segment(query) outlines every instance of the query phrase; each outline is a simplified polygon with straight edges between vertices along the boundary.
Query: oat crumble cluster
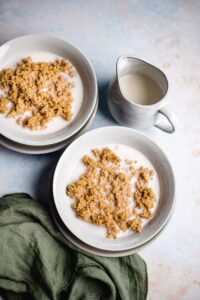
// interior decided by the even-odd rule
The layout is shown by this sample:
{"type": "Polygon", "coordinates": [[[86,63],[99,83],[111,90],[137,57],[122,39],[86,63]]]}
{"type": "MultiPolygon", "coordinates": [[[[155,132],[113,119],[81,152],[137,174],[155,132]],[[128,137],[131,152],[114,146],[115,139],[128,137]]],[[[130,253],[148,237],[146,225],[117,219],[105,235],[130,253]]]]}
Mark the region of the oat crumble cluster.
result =
{"type": "Polygon", "coordinates": [[[55,117],[59,116],[68,121],[72,119],[72,107],[73,97],[72,90],[75,86],[74,82],[70,82],[64,75],[64,73],[72,77],[76,76],[76,72],[71,62],[65,59],[60,59],[53,62],[46,62],[34,63],[30,56],[21,60],[15,69],[10,68],[0,71],[0,88],[2,89],[6,96],[0,98],[0,113],[6,113],[8,117],[13,117],[17,118],[17,123],[22,126],[34,130],[46,128],[49,122],[55,117]],[[9,108],[9,103],[13,104],[11,108],[9,108]]]}
{"type": "Polygon", "coordinates": [[[154,207],[156,199],[155,195],[152,189],[149,185],[150,180],[153,179],[154,171],[147,168],[141,167],[137,169],[134,165],[136,161],[125,160],[126,168],[122,167],[122,160],[110,148],[105,148],[101,150],[97,149],[92,149],[93,156],[84,155],[83,162],[87,168],[86,173],[81,176],[79,180],[67,187],[66,191],[69,196],[75,199],[75,203],[73,204],[73,208],[79,217],[86,221],[97,225],[107,227],[107,238],[116,238],[120,231],[125,231],[130,229],[136,232],[141,232],[143,225],[143,219],[149,219],[153,217],[152,208],[154,207]],[[131,183],[134,176],[137,180],[135,184],[131,183]],[[135,205],[134,209],[131,207],[130,202],[135,205]]]}

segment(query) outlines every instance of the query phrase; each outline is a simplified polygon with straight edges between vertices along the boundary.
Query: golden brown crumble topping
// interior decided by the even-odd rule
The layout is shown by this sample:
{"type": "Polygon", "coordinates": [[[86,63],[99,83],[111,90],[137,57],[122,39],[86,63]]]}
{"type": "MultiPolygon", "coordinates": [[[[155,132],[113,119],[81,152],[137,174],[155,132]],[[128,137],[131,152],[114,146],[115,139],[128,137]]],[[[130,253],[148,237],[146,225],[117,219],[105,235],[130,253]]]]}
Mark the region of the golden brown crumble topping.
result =
{"type": "Polygon", "coordinates": [[[136,232],[141,232],[143,225],[143,219],[149,219],[153,217],[152,208],[154,207],[156,199],[153,190],[149,186],[149,181],[154,177],[154,172],[148,168],[140,167],[137,171],[135,166],[133,167],[135,172],[134,175],[131,169],[130,171],[130,165],[136,161],[125,160],[125,162],[129,167],[129,172],[124,172],[124,168],[122,166],[122,161],[110,148],[103,148],[102,150],[96,149],[92,149],[93,157],[86,155],[83,158],[83,162],[87,168],[87,171],[82,175],[78,181],[67,186],[67,194],[76,200],[72,207],[76,212],[76,214],[84,220],[91,223],[106,227],[107,231],[107,236],[110,238],[116,238],[120,231],[124,231],[130,229],[136,232]],[[135,175],[137,178],[135,185],[136,191],[133,193],[133,187],[132,179],[135,175]],[[131,201],[135,205],[134,210],[131,206],[131,201]]]}
{"type": "Polygon", "coordinates": [[[55,117],[59,116],[68,121],[72,119],[72,107],[73,97],[72,90],[75,86],[74,82],[70,82],[64,75],[64,73],[72,77],[76,76],[76,72],[73,66],[68,60],[62,59],[57,60],[54,62],[46,62],[34,63],[30,56],[21,60],[15,69],[10,68],[0,71],[0,88],[2,89],[6,96],[0,98],[0,113],[7,113],[7,117],[17,117],[17,123],[22,126],[34,130],[46,128],[48,123],[55,117]],[[12,107],[10,109],[8,104],[11,103],[12,107]],[[25,113],[29,113],[28,117],[25,113]]]}

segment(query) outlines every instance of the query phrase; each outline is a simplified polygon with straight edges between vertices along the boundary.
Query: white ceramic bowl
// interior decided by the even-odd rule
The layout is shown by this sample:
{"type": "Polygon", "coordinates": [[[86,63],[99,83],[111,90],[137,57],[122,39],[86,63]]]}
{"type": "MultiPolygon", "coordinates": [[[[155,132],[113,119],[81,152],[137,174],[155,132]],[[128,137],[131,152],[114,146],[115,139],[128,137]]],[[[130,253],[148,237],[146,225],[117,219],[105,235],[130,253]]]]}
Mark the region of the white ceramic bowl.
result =
{"type": "Polygon", "coordinates": [[[0,136],[0,145],[1,145],[13,151],[26,154],[38,155],[50,153],[57,151],[67,146],[68,145],[75,139],[85,132],[91,124],[96,114],[98,106],[98,98],[96,104],[96,105],[92,114],[88,120],[80,130],[75,134],[66,140],[63,141],[52,145],[42,146],[31,146],[18,143],[11,140],[1,135],[0,136]]]}
{"type": "Polygon", "coordinates": [[[56,209],[65,226],[69,230],[81,241],[91,246],[102,250],[111,251],[123,251],[140,247],[146,243],[159,233],[168,221],[174,205],[175,189],[175,182],[172,168],[167,158],[161,149],[149,138],[135,130],[123,127],[114,127],[110,126],[97,129],[84,134],[75,141],[65,150],[58,163],[54,174],[53,185],[53,192],[56,209]],[[99,147],[106,144],[127,145],[136,150],[149,160],[156,172],[159,180],[159,197],[157,203],[157,207],[153,219],[144,226],[143,231],[139,234],[132,232],[122,235],[116,240],[106,238],[106,233],[104,228],[88,223],[77,217],[71,206],[73,202],[71,198],[66,195],[66,186],[74,181],[76,170],[80,168],[80,176],[84,170],[80,165],[82,157],[85,153],[89,153],[91,149],[99,147]]]}
{"type": "Polygon", "coordinates": [[[81,129],[83,125],[87,122],[93,111],[96,103],[97,95],[97,82],[94,70],[91,64],[84,54],[79,49],[68,42],[58,38],[44,34],[36,34],[19,37],[6,43],[0,47],[0,69],[6,68],[20,60],[24,57],[31,56],[35,56],[39,55],[45,58],[49,55],[53,55],[69,59],[73,64],[77,70],[82,82],[83,88],[83,96],[80,103],[74,103],[76,109],[76,113],[72,121],[68,122],[65,121],[61,124],[57,122],[59,120],[53,120],[50,126],[46,129],[39,131],[33,131],[23,128],[16,124],[15,120],[11,118],[7,118],[1,114],[0,117],[0,134],[11,140],[22,144],[34,146],[43,146],[58,143],[69,138],[81,129]]]}
{"type": "Polygon", "coordinates": [[[159,233],[146,243],[144,244],[140,247],[135,247],[135,248],[123,251],[107,251],[92,247],[85,243],[80,240],[69,231],[64,224],[60,218],[55,207],[54,199],[50,199],[50,209],[53,220],[56,225],[58,229],[64,237],[71,245],[72,248],[77,251],[77,248],[81,249],[83,252],[104,257],[122,257],[130,255],[134,253],[138,252],[150,244],[157,238],[158,238],[164,228],[166,228],[167,224],[166,222],[166,224],[159,233]]]}

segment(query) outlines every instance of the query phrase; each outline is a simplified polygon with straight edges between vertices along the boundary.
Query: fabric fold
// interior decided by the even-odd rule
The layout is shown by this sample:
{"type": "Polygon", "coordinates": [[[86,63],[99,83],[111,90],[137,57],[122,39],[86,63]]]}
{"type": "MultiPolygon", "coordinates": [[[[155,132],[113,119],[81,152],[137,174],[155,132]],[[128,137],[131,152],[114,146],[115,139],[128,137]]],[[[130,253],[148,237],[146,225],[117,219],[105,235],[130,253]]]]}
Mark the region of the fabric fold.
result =
{"type": "Polygon", "coordinates": [[[28,194],[12,194],[4,196],[0,200],[0,293],[6,299],[34,299],[38,300],[85,299],[89,300],[104,299],[108,300],[121,299],[125,300],[134,299],[141,300],[146,299],[148,282],[146,265],[143,259],[139,255],[135,254],[121,258],[107,258],[93,255],[82,251],[74,246],[62,236],[52,221],[48,206],[40,202],[33,200],[28,194]]]}

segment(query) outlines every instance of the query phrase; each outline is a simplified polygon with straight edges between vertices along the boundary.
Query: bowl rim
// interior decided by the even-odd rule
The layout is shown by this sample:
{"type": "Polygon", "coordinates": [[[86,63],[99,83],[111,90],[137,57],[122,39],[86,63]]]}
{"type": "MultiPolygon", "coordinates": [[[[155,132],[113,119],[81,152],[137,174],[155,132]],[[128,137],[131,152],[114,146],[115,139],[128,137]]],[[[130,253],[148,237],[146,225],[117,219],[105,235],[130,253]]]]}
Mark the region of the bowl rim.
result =
{"type": "Polygon", "coordinates": [[[66,240],[67,240],[72,244],[73,244],[74,249],[78,248],[83,252],[104,257],[122,257],[130,255],[142,250],[148,246],[160,237],[161,233],[166,229],[169,224],[170,219],[172,215],[172,213],[166,223],[162,228],[154,237],[143,244],[141,246],[133,248],[128,250],[120,251],[114,251],[102,250],[89,245],[78,239],[69,229],[65,228],[65,226],[56,209],[53,197],[53,195],[50,200],[50,211],[53,220],[58,229],[66,240]]]}
{"type": "Polygon", "coordinates": [[[1,145],[10,150],[20,153],[32,155],[43,155],[55,152],[67,146],[74,140],[84,133],[91,125],[96,115],[97,110],[98,108],[98,104],[99,100],[97,98],[97,102],[93,112],[88,120],[78,132],[77,132],[68,139],[52,145],[42,146],[38,146],[40,147],[26,145],[20,144],[8,139],[4,136],[0,134],[0,145],[1,145]]]}
{"type": "Polygon", "coordinates": [[[58,143],[65,140],[69,138],[81,129],[88,120],[90,117],[95,107],[97,96],[98,98],[98,88],[97,79],[94,68],[87,56],[81,51],[79,47],[76,46],[72,43],[59,37],[50,34],[42,33],[35,33],[37,34],[32,34],[24,35],[17,37],[6,42],[0,46],[0,52],[3,47],[5,47],[14,44],[14,43],[22,41],[22,42],[32,38],[37,38],[39,39],[44,38],[49,39],[60,42],[70,47],[75,49],[88,66],[91,72],[91,77],[93,80],[92,90],[92,94],[91,99],[92,99],[91,104],[84,119],[80,122],[79,126],[76,126],[71,134],[64,134],[61,136],[57,136],[53,138],[46,140],[39,141],[35,141],[31,139],[27,141],[26,139],[18,137],[13,134],[11,134],[7,132],[1,128],[0,133],[0,134],[13,141],[19,143],[30,146],[43,146],[52,145],[56,143],[58,143]]]}
{"type": "MultiPolygon", "coordinates": [[[[171,177],[170,178],[170,184],[172,188],[171,195],[171,199],[169,209],[165,218],[158,227],[153,233],[149,235],[149,237],[145,239],[146,240],[137,244],[136,248],[142,246],[142,245],[147,243],[148,241],[152,239],[161,231],[168,221],[174,209],[175,204],[176,186],[175,178],[172,166],[168,158],[160,146],[149,137],[143,133],[134,129],[126,127],[120,126],[104,126],[106,127],[101,127],[87,132],[85,133],[70,144],[68,148],[65,149],[65,150],[58,161],[58,162],[55,169],[53,177],[52,188],[55,206],[58,213],[63,222],[67,229],[68,230],[79,239],[81,238],[77,236],[76,236],[74,232],[73,232],[68,228],[59,212],[59,208],[56,202],[56,182],[60,167],[62,164],[65,156],[68,151],[83,139],[86,135],[90,135],[95,133],[98,132],[110,130],[125,131],[139,135],[144,139],[152,144],[156,147],[163,157],[167,163],[169,168],[171,177]]],[[[114,249],[111,251],[118,251],[120,250],[118,249],[114,249]]],[[[88,245],[92,246],[94,246],[88,243],[87,243],[88,245]]],[[[130,249],[129,246],[126,250],[130,249]]],[[[124,251],[125,250],[121,250],[119,251],[124,251]]],[[[82,241],[86,243],[86,242],[82,240],[82,241]]],[[[132,249],[135,247],[131,247],[132,249]]]]}

